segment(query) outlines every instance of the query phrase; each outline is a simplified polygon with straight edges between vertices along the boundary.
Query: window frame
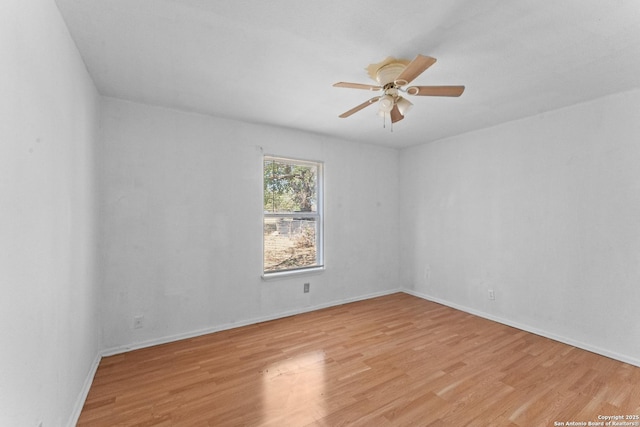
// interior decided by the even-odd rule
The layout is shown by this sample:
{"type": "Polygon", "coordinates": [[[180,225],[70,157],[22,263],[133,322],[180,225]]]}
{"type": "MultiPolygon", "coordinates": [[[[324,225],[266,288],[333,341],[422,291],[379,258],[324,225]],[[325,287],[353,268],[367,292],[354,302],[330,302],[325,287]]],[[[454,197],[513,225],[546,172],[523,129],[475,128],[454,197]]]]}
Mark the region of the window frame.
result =
{"type": "Polygon", "coordinates": [[[263,230],[262,245],[262,278],[265,280],[285,277],[297,275],[316,274],[325,270],[324,259],[324,164],[322,161],[310,160],[266,154],[262,158],[262,226],[263,230]],[[265,271],[265,250],[264,227],[266,218],[310,218],[315,219],[316,229],[316,260],[315,265],[270,271],[265,271]],[[312,166],[316,168],[316,212],[269,212],[264,209],[264,198],[265,194],[264,185],[264,178],[265,164],[268,160],[288,164],[302,166],[312,166]]]}

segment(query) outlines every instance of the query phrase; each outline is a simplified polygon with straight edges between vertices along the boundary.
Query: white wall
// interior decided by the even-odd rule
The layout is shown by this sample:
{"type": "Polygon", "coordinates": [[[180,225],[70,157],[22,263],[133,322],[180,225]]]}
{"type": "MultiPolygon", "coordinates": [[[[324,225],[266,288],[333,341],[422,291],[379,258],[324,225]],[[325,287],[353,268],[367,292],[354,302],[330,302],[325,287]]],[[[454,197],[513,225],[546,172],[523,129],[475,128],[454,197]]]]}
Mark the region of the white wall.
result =
{"type": "Polygon", "coordinates": [[[336,140],[314,135],[148,106],[107,98],[102,103],[100,162],[101,234],[104,245],[104,285],[102,298],[105,347],[114,351],[278,316],[383,293],[398,289],[398,150],[336,140]],[[323,161],[325,168],[325,272],[316,275],[279,280],[262,281],[262,153],[323,161]],[[133,316],[143,314],[145,327],[133,330],[133,316]],[[311,293],[303,294],[303,282],[311,282],[311,293]]]}
{"type": "Polygon", "coordinates": [[[95,198],[93,145],[97,130],[98,96],[53,1],[3,0],[0,4],[0,286],[0,426],[37,426],[41,421],[44,427],[67,425],[73,421],[74,406],[82,402],[84,382],[93,369],[100,343],[97,313],[96,236],[94,229],[95,198]]]}
{"type": "Polygon", "coordinates": [[[402,258],[403,284],[414,293],[580,345],[640,365],[640,187],[640,92],[635,90],[457,137],[404,150],[401,154],[402,258]],[[495,289],[496,301],[488,301],[487,289],[495,289]]]}

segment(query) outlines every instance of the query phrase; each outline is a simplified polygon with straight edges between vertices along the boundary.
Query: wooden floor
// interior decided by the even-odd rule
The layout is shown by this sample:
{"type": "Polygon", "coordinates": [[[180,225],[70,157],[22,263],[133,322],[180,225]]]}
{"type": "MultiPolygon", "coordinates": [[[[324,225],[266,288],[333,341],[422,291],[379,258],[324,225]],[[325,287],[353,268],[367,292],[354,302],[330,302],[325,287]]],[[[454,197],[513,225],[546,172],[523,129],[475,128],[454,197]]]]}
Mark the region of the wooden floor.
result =
{"type": "Polygon", "coordinates": [[[415,297],[400,293],[104,358],[100,364],[79,421],[80,426],[332,426],[349,425],[372,426],[557,426],[561,423],[599,421],[598,416],[640,416],[640,368],[569,346],[415,297]]]}

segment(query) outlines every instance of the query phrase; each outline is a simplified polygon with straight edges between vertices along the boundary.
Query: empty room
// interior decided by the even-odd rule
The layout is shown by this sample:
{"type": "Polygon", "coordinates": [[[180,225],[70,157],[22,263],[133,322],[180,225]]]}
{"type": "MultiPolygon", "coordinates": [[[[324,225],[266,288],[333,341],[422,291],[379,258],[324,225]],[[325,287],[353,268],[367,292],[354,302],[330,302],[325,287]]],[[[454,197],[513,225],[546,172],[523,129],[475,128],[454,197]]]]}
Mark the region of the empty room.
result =
{"type": "Polygon", "coordinates": [[[0,427],[114,426],[640,426],[640,4],[632,0],[568,0],[557,2],[489,0],[377,1],[30,0],[3,0],[0,10],[0,281],[1,285],[0,427]]]}

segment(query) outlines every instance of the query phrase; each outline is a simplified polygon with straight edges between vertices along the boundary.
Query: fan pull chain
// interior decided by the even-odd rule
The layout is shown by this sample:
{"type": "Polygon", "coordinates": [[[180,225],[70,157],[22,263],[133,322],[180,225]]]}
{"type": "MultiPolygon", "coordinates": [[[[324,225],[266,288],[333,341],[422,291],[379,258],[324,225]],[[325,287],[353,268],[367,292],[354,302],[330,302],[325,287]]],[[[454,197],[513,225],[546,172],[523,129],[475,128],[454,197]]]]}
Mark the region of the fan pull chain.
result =
{"type": "MultiPolygon", "coordinates": [[[[386,120],[387,114],[386,112],[383,116],[383,128],[386,128],[386,120]]],[[[393,132],[393,122],[391,119],[390,124],[390,132],[393,132]]]]}

